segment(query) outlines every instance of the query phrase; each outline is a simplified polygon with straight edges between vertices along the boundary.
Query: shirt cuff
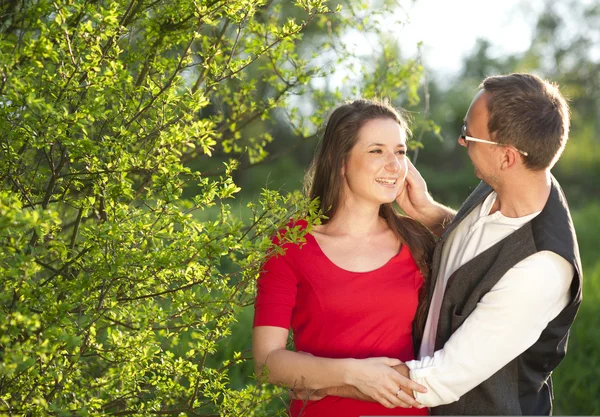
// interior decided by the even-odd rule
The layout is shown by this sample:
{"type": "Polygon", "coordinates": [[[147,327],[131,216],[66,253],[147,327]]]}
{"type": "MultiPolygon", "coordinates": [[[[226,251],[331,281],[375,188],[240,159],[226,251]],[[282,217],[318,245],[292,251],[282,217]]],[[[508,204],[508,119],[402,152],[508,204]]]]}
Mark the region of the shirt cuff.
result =
{"type": "Polygon", "coordinates": [[[460,397],[453,392],[438,381],[436,377],[437,369],[435,365],[435,357],[426,357],[419,360],[409,361],[405,363],[409,369],[410,379],[427,388],[427,393],[421,393],[413,391],[414,396],[417,401],[423,405],[429,407],[433,407],[458,401],[460,397]]]}

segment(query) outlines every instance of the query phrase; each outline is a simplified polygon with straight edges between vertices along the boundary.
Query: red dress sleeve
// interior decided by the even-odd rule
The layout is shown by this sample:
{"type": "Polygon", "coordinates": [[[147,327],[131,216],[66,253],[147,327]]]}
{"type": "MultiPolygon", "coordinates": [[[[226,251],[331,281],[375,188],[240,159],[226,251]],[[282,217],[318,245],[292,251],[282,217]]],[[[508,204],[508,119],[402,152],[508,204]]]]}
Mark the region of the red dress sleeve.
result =
{"type": "Polygon", "coordinates": [[[298,282],[296,275],[286,258],[290,249],[288,247],[284,255],[272,255],[265,264],[257,284],[257,294],[255,302],[255,311],[253,327],[260,326],[275,326],[290,329],[292,313],[296,303],[296,299],[298,282]]]}

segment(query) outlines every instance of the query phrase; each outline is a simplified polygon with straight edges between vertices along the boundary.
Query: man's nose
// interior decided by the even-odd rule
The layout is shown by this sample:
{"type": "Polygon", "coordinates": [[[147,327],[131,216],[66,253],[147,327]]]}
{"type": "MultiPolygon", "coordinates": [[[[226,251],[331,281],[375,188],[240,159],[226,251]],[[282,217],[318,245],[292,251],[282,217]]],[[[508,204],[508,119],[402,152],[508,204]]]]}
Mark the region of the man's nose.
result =
{"type": "Polygon", "coordinates": [[[463,137],[464,136],[460,135],[459,136],[457,141],[459,145],[464,147],[466,148],[468,147],[468,143],[467,142],[463,137]]]}

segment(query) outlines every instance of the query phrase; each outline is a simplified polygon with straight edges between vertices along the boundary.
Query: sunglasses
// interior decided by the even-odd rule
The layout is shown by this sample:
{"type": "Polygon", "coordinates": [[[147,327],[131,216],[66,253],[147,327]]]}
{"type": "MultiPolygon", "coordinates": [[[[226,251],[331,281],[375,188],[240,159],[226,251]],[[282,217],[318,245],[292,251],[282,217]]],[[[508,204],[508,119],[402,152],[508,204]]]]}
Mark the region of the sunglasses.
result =
{"type": "Polygon", "coordinates": [[[469,136],[466,135],[466,125],[463,125],[462,128],[460,137],[466,142],[476,142],[490,144],[500,146],[506,146],[514,148],[515,150],[524,156],[528,156],[528,153],[524,151],[520,150],[515,147],[511,145],[499,143],[487,140],[476,138],[469,136]]]}

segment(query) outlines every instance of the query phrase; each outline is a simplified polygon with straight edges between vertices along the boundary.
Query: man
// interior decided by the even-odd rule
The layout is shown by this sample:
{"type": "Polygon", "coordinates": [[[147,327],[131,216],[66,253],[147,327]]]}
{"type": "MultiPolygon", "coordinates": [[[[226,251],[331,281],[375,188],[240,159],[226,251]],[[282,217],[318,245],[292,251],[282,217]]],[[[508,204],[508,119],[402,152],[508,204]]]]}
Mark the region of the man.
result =
{"type": "MultiPolygon", "coordinates": [[[[569,109],[557,87],[531,74],[514,74],[507,76],[494,76],[484,80],[467,113],[459,142],[467,151],[475,169],[475,175],[482,180],[457,213],[433,201],[421,176],[410,162],[406,186],[397,201],[406,214],[422,222],[441,237],[435,250],[429,287],[429,310],[419,354],[420,359],[401,365],[397,370],[427,388],[427,393],[408,390],[421,405],[432,407],[431,414],[547,415],[552,413],[552,387],[550,375],[565,355],[569,330],[581,301],[582,274],[577,242],[568,207],[561,188],[550,172],[565,147],[569,129],[569,109]]],[[[320,395],[352,396],[365,399],[352,387],[337,387],[313,394],[315,400],[320,395]]],[[[398,390],[398,405],[416,405],[398,390]]]]}
{"type": "Polygon", "coordinates": [[[551,414],[552,387],[550,375],[565,355],[569,330],[581,301],[582,274],[576,237],[564,195],[550,171],[560,156],[568,138],[569,124],[568,106],[556,87],[534,75],[513,74],[486,78],[469,108],[458,143],[467,148],[476,176],[483,180],[465,202],[457,214],[431,200],[422,179],[413,166],[410,170],[407,193],[399,196],[398,202],[407,214],[419,220],[441,235],[434,254],[428,317],[420,350],[420,360],[407,363],[412,379],[428,388],[427,394],[415,393],[416,400],[432,409],[433,414],[488,414],[529,415],[551,414]]]}

